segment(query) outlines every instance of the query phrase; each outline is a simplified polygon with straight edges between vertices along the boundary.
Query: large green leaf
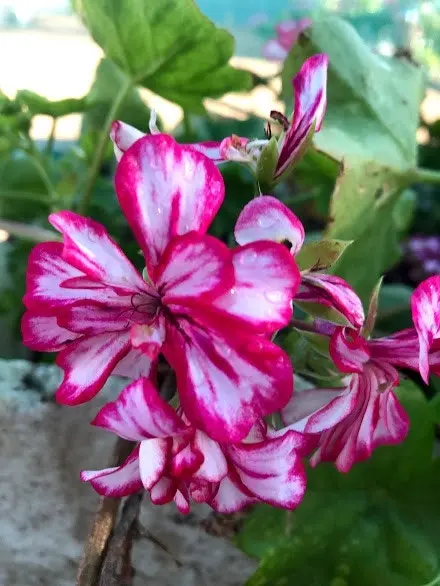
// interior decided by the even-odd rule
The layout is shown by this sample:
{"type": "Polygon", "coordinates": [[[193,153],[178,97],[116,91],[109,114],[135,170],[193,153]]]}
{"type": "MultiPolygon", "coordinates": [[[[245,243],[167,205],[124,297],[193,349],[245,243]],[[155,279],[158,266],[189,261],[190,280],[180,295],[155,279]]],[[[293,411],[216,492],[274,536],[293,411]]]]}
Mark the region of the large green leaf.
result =
{"type": "Polygon", "coordinates": [[[398,446],[378,448],[369,461],[357,465],[347,474],[340,474],[330,465],[322,464],[308,473],[308,490],[302,504],[291,514],[266,506],[257,507],[248,517],[241,532],[237,537],[237,545],[250,555],[261,558],[260,566],[248,582],[248,586],[372,586],[421,586],[430,582],[438,575],[440,567],[440,535],[438,531],[440,474],[439,461],[432,458],[434,434],[433,422],[435,418],[434,410],[414,384],[405,380],[399,390],[400,399],[410,415],[411,431],[406,441],[398,446]]]}
{"type": "Polygon", "coordinates": [[[344,158],[376,161],[395,168],[406,169],[416,165],[417,146],[415,137],[419,119],[419,108],[423,93],[423,75],[421,69],[404,60],[386,58],[372,52],[351,25],[336,17],[327,17],[315,21],[294,46],[285,62],[283,73],[283,95],[287,104],[291,103],[291,79],[300,68],[305,59],[314,54],[323,52],[329,54],[328,91],[328,106],[322,130],[315,135],[315,143],[319,149],[340,160],[344,158]]]}
{"type": "Polygon", "coordinates": [[[124,73],[129,76],[134,84],[143,86],[189,110],[202,111],[202,99],[208,97],[218,97],[229,91],[251,89],[251,79],[248,73],[230,67],[228,63],[233,54],[234,46],[233,38],[226,30],[218,28],[202,14],[193,0],[76,0],[75,6],[96,42],[102,47],[107,57],[117,64],[124,73]]]}
{"type": "Polygon", "coordinates": [[[368,303],[370,295],[380,276],[395,263],[399,256],[396,229],[392,214],[401,192],[407,181],[406,176],[396,174],[390,169],[374,162],[355,163],[350,161],[342,166],[331,200],[331,221],[328,227],[326,237],[354,241],[332,268],[333,272],[347,280],[354,288],[364,303],[368,303]]]}
{"type": "Polygon", "coordinates": [[[46,98],[36,93],[29,90],[19,90],[16,97],[18,102],[26,106],[32,115],[46,115],[56,118],[68,115],[74,113],[82,113],[86,108],[86,102],[85,98],[71,98],[53,101],[46,98]]]}

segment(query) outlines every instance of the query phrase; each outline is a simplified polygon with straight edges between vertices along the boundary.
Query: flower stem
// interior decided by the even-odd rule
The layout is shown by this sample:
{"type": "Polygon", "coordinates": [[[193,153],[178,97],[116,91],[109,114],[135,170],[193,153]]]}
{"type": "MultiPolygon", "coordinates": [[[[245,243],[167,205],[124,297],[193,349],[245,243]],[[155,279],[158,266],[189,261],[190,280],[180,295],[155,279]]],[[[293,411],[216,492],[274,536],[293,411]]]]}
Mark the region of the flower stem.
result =
{"type": "Polygon", "coordinates": [[[50,155],[52,154],[55,137],[56,130],[58,118],[54,117],[52,120],[51,128],[49,137],[45,146],[45,153],[46,155],[50,155]]]}
{"type": "Polygon", "coordinates": [[[410,171],[410,179],[414,182],[423,183],[440,184],[440,171],[433,170],[431,169],[417,168],[410,171]]]}
{"type": "Polygon", "coordinates": [[[127,94],[130,90],[132,86],[132,80],[127,78],[121,86],[109,110],[103,127],[99,136],[95,154],[91,165],[89,171],[78,210],[80,214],[85,214],[92,198],[94,187],[100,171],[104,156],[109,133],[111,125],[116,116],[121,105],[127,94]]]}
{"type": "MultiPolygon", "coordinates": [[[[80,565],[77,577],[76,586],[96,586],[108,543],[115,524],[120,503],[120,499],[115,499],[104,497],[102,500],[86,542],[83,558],[80,565]]],[[[111,467],[117,466],[123,463],[131,451],[134,445],[132,442],[118,438],[109,465],[111,467]]]]}

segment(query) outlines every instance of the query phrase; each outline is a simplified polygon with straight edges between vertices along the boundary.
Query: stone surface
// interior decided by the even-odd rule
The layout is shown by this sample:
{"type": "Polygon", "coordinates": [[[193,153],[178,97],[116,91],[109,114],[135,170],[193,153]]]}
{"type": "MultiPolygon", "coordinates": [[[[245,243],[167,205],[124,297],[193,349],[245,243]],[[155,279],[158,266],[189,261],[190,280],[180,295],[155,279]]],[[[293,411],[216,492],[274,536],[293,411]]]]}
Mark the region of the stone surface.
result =
{"type": "MultiPolygon", "coordinates": [[[[99,499],[91,488],[78,480],[81,468],[98,468],[106,465],[115,439],[110,434],[92,427],[88,423],[105,400],[115,395],[121,387],[121,380],[112,380],[100,396],[89,404],[75,408],[59,407],[51,398],[61,376],[56,367],[44,365],[35,366],[25,361],[0,361],[0,586],[74,586],[76,571],[85,538],[99,499]]],[[[173,506],[153,507],[146,498],[142,508],[141,522],[183,565],[178,567],[172,557],[149,540],[142,538],[134,542],[133,561],[136,571],[134,586],[203,585],[229,586],[242,585],[255,568],[255,562],[247,558],[225,540],[207,535],[199,526],[200,520],[208,515],[209,509],[198,507],[187,517],[178,514],[173,506]]]]}

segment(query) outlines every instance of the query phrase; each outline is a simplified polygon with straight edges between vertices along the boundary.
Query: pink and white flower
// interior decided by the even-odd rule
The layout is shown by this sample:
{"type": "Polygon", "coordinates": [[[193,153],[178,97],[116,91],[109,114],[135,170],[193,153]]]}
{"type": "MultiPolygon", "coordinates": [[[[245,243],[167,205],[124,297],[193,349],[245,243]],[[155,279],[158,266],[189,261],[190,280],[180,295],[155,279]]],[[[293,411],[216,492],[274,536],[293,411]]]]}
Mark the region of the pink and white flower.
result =
{"type": "Polygon", "coordinates": [[[220,441],[241,441],[258,419],[284,406],[292,394],[292,367],[287,355],[268,338],[290,321],[292,300],[298,288],[300,277],[295,263],[285,247],[273,242],[257,242],[230,250],[221,242],[205,233],[223,201],[224,187],[222,178],[213,162],[191,148],[179,145],[166,134],[142,137],[128,149],[119,162],[115,180],[118,200],[143,252],[148,276],[143,279],[102,225],[68,211],[51,214],[50,223],[63,234],[64,243],[44,243],[35,247],[29,259],[25,303],[28,310],[23,319],[22,331],[25,344],[38,351],[58,351],[57,363],[64,371],[64,379],[57,393],[57,401],[71,405],[83,403],[97,394],[111,374],[153,377],[160,352],[176,372],[181,405],[190,421],[220,441]]]}
{"type": "Polygon", "coordinates": [[[126,387],[117,400],[103,407],[92,423],[114,433],[119,436],[138,443],[122,466],[96,471],[82,471],[81,480],[89,481],[99,494],[118,498],[138,491],[143,488],[149,492],[153,504],[165,504],[173,500],[181,513],[189,513],[191,501],[208,503],[215,510],[224,513],[234,512],[251,503],[262,502],[292,510],[298,505],[304,495],[306,483],[304,470],[301,458],[310,448],[310,440],[302,434],[291,431],[278,438],[269,438],[263,421],[257,421],[244,441],[233,444],[225,444],[212,440],[207,434],[190,424],[181,410],[177,412],[161,398],[151,383],[143,377],[126,387]]]}
{"type": "Polygon", "coordinates": [[[436,275],[429,278],[422,282],[415,290],[411,299],[412,315],[420,346],[419,363],[419,370],[424,381],[428,384],[430,363],[429,356],[430,350],[436,349],[440,349],[440,276],[436,275]]]}
{"type": "MultiPolygon", "coordinates": [[[[125,151],[129,148],[138,140],[146,135],[146,134],[132,126],[121,121],[114,121],[111,126],[110,137],[113,143],[116,160],[119,161],[125,151]]],[[[220,142],[211,141],[202,142],[184,145],[203,154],[218,164],[224,161],[220,151],[220,142]]],[[[152,109],[150,114],[149,129],[151,135],[161,134],[157,126],[157,116],[155,110],[152,109]]]]}
{"type": "MultiPolygon", "coordinates": [[[[274,119],[283,121],[284,130],[277,142],[278,154],[272,170],[273,182],[280,180],[301,157],[313,138],[313,134],[321,129],[326,107],[326,91],[328,58],[327,54],[318,54],[307,59],[292,81],[294,97],[294,111],[291,123],[281,114],[273,111],[271,115],[274,119]]],[[[269,140],[250,140],[240,137],[230,137],[223,140],[220,146],[220,154],[225,159],[245,163],[250,167],[253,172],[257,171],[259,161],[265,148],[268,146],[269,140]]]]}
{"type": "Polygon", "coordinates": [[[319,327],[319,333],[330,336],[329,350],[331,358],[339,370],[346,374],[343,389],[311,389],[295,394],[282,412],[283,420],[289,430],[319,435],[318,448],[310,459],[313,466],[322,461],[333,461],[340,471],[347,472],[353,464],[369,457],[374,449],[381,445],[390,445],[402,442],[408,433],[409,420],[394,391],[399,384],[399,374],[397,368],[407,368],[428,374],[430,367],[435,374],[440,374],[440,345],[435,343],[435,333],[431,340],[426,332],[433,322],[437,299],[432,293],[433,283],[424,282],[414,292],[412,300],[416,329],[410,328],[382,338],[366,340],[359,331],[327,324],[325,328],[319,327]]]}
{"type": "Polygon", "coordinates": [[[263,54],[265,58],[277,61],[283,61],[288,55],[290,50],[297,41],[302,32],[312,25],[311,19],[307,18],[303,18],[298,20],[287,20],[280,23],[276,26],[276,39],[269,40],[263,47],[263,54]]]}
{"type": "MultiPolygon", "coordinates": [[[[235,237],[238,243],[242,245],[261,240],[269,240],[281,243],[289,243],[291,255],[296,255],[302,248],[305,237],[304,227],[301,222],[287,206],[272,196],[263,196],[256,197],[244,207],[237,221],[235,229],[235,237]]],[[[351,287],[341,278],[333,275],[329,275],[312,268],[301,273],[301,285],[295,297],[294,302],[319,304],[332,309],[338,320],[345,320],[346,324],[359,329],[364,321],[364,313],[361,301],[351,287]]]]}

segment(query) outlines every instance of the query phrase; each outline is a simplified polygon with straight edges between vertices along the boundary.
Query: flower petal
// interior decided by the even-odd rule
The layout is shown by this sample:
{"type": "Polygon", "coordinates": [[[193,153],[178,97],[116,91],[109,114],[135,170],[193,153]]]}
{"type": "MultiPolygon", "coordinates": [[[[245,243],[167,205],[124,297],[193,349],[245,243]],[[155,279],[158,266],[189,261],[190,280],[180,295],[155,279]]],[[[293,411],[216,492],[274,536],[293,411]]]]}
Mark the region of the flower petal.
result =
{"type": "Polygon", "coordinates": [[[64,211],[49,215],[49,221],[54,227],[63,234],[64,243],[63,258],[92,279],[99,281],[108,285],[135,292],[148,292],[150,289],[116,243],[112,240],[103,226],[93,220],[85,218],[70,211],[64,211]]]}
{"type": "Polygon", "coordinates": [[[134,441],[152,438],[164,438],[173,436],[183,432],[186,427],[173,408],[165,401],[161,397],[150,381],[145,378],[141,378],[128,385],[121,393],[116,401],[107,403],[98,413],[91,424],[108,430],[123,438],[134,441]]]}
{"type": "Polygon", "coordinates": [[[78,338],[81,334],[76,334],[61,327],[57,323],[57,318],[54,316],[44,316],[38,315],[30,311],[26,311],[22,317],[21,326],[23,344],[29,348],[42,352],[57,352],[64,348],[67,343],[78,338]]]}
{"type": "Polygon", "coordinates": [[[190,421],[218,441],[236,442],[246,437],[256,420],[283,407],[291,396],[293,384],[293,376],[290,360],[280,348],[268,340],[261,337],[249,337],[238,331],[221,330],[219,323],[215,329],[209,326],[209,320],[205,319],[205,328],[181,319],[178,328],[169,326],[166,343],[163,349],[165,356],[176,372],[182,407],[190,421]]]}
{"type": "Polygon", "coordinates": [[[155,368],[158,362],[153,362],[138,350],[132,348],[128,353],[116,366],[112,373],[112,375],[124,377],[134,380],[143,377],[152,378],[155,373],[155,368]]]}
{"type": "Polygon", "coordinates": [[[319,433],[334,426],[350,414],[355,407],[357,397],[346,388],[339,389],[333,388],[326,389],[322,388],[317,388],[293,394],[291,399],[281,413],[283,423],[293,430],[304,433],[319,433]]]}
{"type": "Polygon", "coordinates": [[[131,226],[146,258],[149,274],[156,265],[167,245],[174,236],[181,235],[193,230],[203,234],[208,228],[216,214],[224,198],[224,185],[222,177],[215,164],[203,155],[188,147],[178,145],[171,137],[164,135],[156,135],[142,137],[124,154],[117,168],[115,179],[116,190],[121,207],[131,226]]]}
{"type": "Polygon", "coordinates": [[[281,176],[295,159],[313,127],[316,132],[320,130],[325,112],[326,106],[326,92],[328,57],[324,54],[318,54],[308,58],[293,79],[294,103],[294,113],[292,123],[285,136],[281,147],[275,174],[276,178],[281,176]]]}
{"type": "Polygon", "coordinates": [[[169,471],[172,476],[182,479],[191,479],[193,475],[200,467],[203,461],[203,456],[201,452],[193,447],[189,442],[185,447],[174,455],[171,461],[169,471]]]}
{"type": "Polygon", "coordinates": [[[300,457],[297,451],[297,446],[302,443],[298,433],[289,430],[283,436],[265,441],[257,444],[244,444],[228,446],[227,453],[234,465],[241,481],[246,487],[253,494],[260,500],[269,504],[289,509],[295,508],[301,501],[304,495],[306,487],[306,480],[304,468],[300,457]]]}
{"type": "Polygon", "coordinates": [[[182,491],[181,489],[177,489],[173,500],[176,505],[176,506],[180,513],[184,514],[188,514],[190,510],[189,495],[186,494],[187,491],[182,491]]]}
{"type": "Polygon", "coordinates": [[[401,368],[408,368],[418,370],[419,366],[419,341],[417,331],[413,328],[408,328],[388,336],[376,339],[372,339],[368,340],[368,347],[372,358],[381,361],[388,363],[401,368]]]}
{"type": "Polygon", "coordinates": [[[195,475],[197,479],[205,481],[209,483],[218,482],[227,475],[228,467],[227,462],[221,447],[218,443],[211,439],[208,435],[198,429],[195,433],[193,441],[195,448],[202,454],[204,458],[203,462],[195,475]]]}
{"type": "Polygon", "coordinates": [[[146,134],[130,125],[120,121],[113,121],[110,132],[110,137],[113,143],[115,156],[117,161],[120,160],[124,152],[138,140],[146,134]]]}
{"type": "Polygon", "coordinates": [[[58,354],[56,362],[64,371],[64,379],[56,393],[56,399],[60,404],[75,405],[85,403],[94,397],[102,388],[116,365],[128,352],[130,348],[130,343],[128,333],[117,332],[115,333],[101,334],[76,340],[70,344],[58,354]]]}
{"type": "Polygon", "coordinates": [[[139,452],[139,467],[142,484],[146,490],[150,490],[160,479],[164,472],[168,462],[168,455],[171,439],[169,438],[154,438],[144,440],[140,443],[139,452]]]}
{"type": "Polygon", "coordinates": [[[235,273],[235,282],[232,288],[213,302],[213,306],[223,312],[226,317],[236,317],[242,322],[246,322],[259,332],[266,333],[272,333],[288,324],[292,316],[292,300],[296,294],[300,281],[300,274],[293,258],[285,246],[265,241],[252,243],[238,248],[233,251],[233,262],[235,273]]]}
{"type": "Polygon", "coordinates": [[[90,482],[97,493],[103,496],[114,498],[120,498],[137,492],[142,488],[142,484],[139,471],[139,447],[136,447],[121,466],[117,467],[94,471],[82,471],[80,477],[83,482],[90,482]]]}
{"type": "Polygon", "coordinates": [[[26,293],[23,300],[26,307],[40,313],[47,310],[54,314],[58,309],[80,300],[91,299],[105,303],[114,301],[119,296],[112,290],[100,284],[100,288],[87,288],[81,289],[68,287],[68,281],[84,277],[83,273],[72,266],[62,258],[63,244],[56,242],[46,242],[37,245],[33,248],[28,259],[26,278],[26,293]]]}
{"type": "Polygon", "coordinates": [[[155,272],[155,285],[162,295],[162,303],[167,304],[176,303],[183,303],[187,300],[210,301],[228,290],[234,282],[234,271],[231,259],[231,252],[222,242],[212,237],[191,232],[173,239],[167,247],[155,272]]]}
{"type": "Polygon", "coordinates": [[[297,42],[298,38],[303,31],[312,25],[312,21],[309,17],[296,20],[288,20],[280,22],[276,27],[276,31],[278,39],[281,45],[289,51],[293,45],[297,42]]]}
{"type": "Polygon", "coordinates": [[[162,476],[158,482],[151,488],[150,492],[150,496],[151,500],[154,504],[161,505],[166,504],[172,501],[176,493],[177,487],[176,481],[166,476],[162,476]]]}
{"type": "Polygon", "coordinates": [[[262,195],[251,200],[242,210],[237,221],[234,232],[236,240],[240,245],[243,245],[260,240],[269,240],[281,243],[286,241],[291,244],[291,253],[294,255],[299,251],[304,241],[305,234],[303,225],[291,210],[282,202],[271,196],[262,195]]]}
{"type": "Polygon", "coordinates": [[[428,384],[429,378],[429,351],[435,339],[440,338],[440,276],[433,276],[420,283],[413,293],[411,299],[411,305],[413,321],[419,338],[420,347],[419,362],[419,370],[424,381],[428,384]]]}
{"type": "Polygon", "coordinates": [[[138,349],[147,356],[150,360],[154,360],[158,355],[165,339],[166,333],[164,319],[159,315],[151,325],[143,324],[136,324],[131,327],[130,332],[130,337],[132,345],[134,348],[138,349]]]}
{"type": "Polygon", "coordinates": [[[145,319],[145,315],[135,311],[130,303],[130,297],[125,296],[120,298],[125,300],[126,305],[121,307],[106,307],[99,303],[84,301],[86,302],[78,301],[58,313],[58,324],[62,327],[73,332],[84,334],[89,336],[109,332],[126,331],[140,314],[140,319],[145,319]]]}
{"type": "Polygon", "coordinates": [[[349,328],[337,328],[331,337],[329,347],[330,357],[341,372],[350,373],[357,372],[359,373],[363,371],[365,363],[370,359],[367,343],[364,338],[356,333],[352,335],[349,328]]]}
{"type": "Polygon", "coordinates": [[[220,483],[217,491],[213,499],[209,503],[212,508],[217,512],[227,514],[236,512],[251,504],[258,502],[258,499],[251,494],[241,482],[236,472],[233,469],[220,483]]]}
{"type": "MultiPolygon", "coordinates": [[[[365,319],[362,303],[356,293],[345,280],[337,276],[311,272],[302,275],[302,279],[301,286],[294,301],[308,303],[315,303],[323,305],[333,310],[341,317],[345,320],[347,324],[357,329],[362,327],[365,319]]],[[[326,318],[331,321],[331,314],[326,318]]]]}

